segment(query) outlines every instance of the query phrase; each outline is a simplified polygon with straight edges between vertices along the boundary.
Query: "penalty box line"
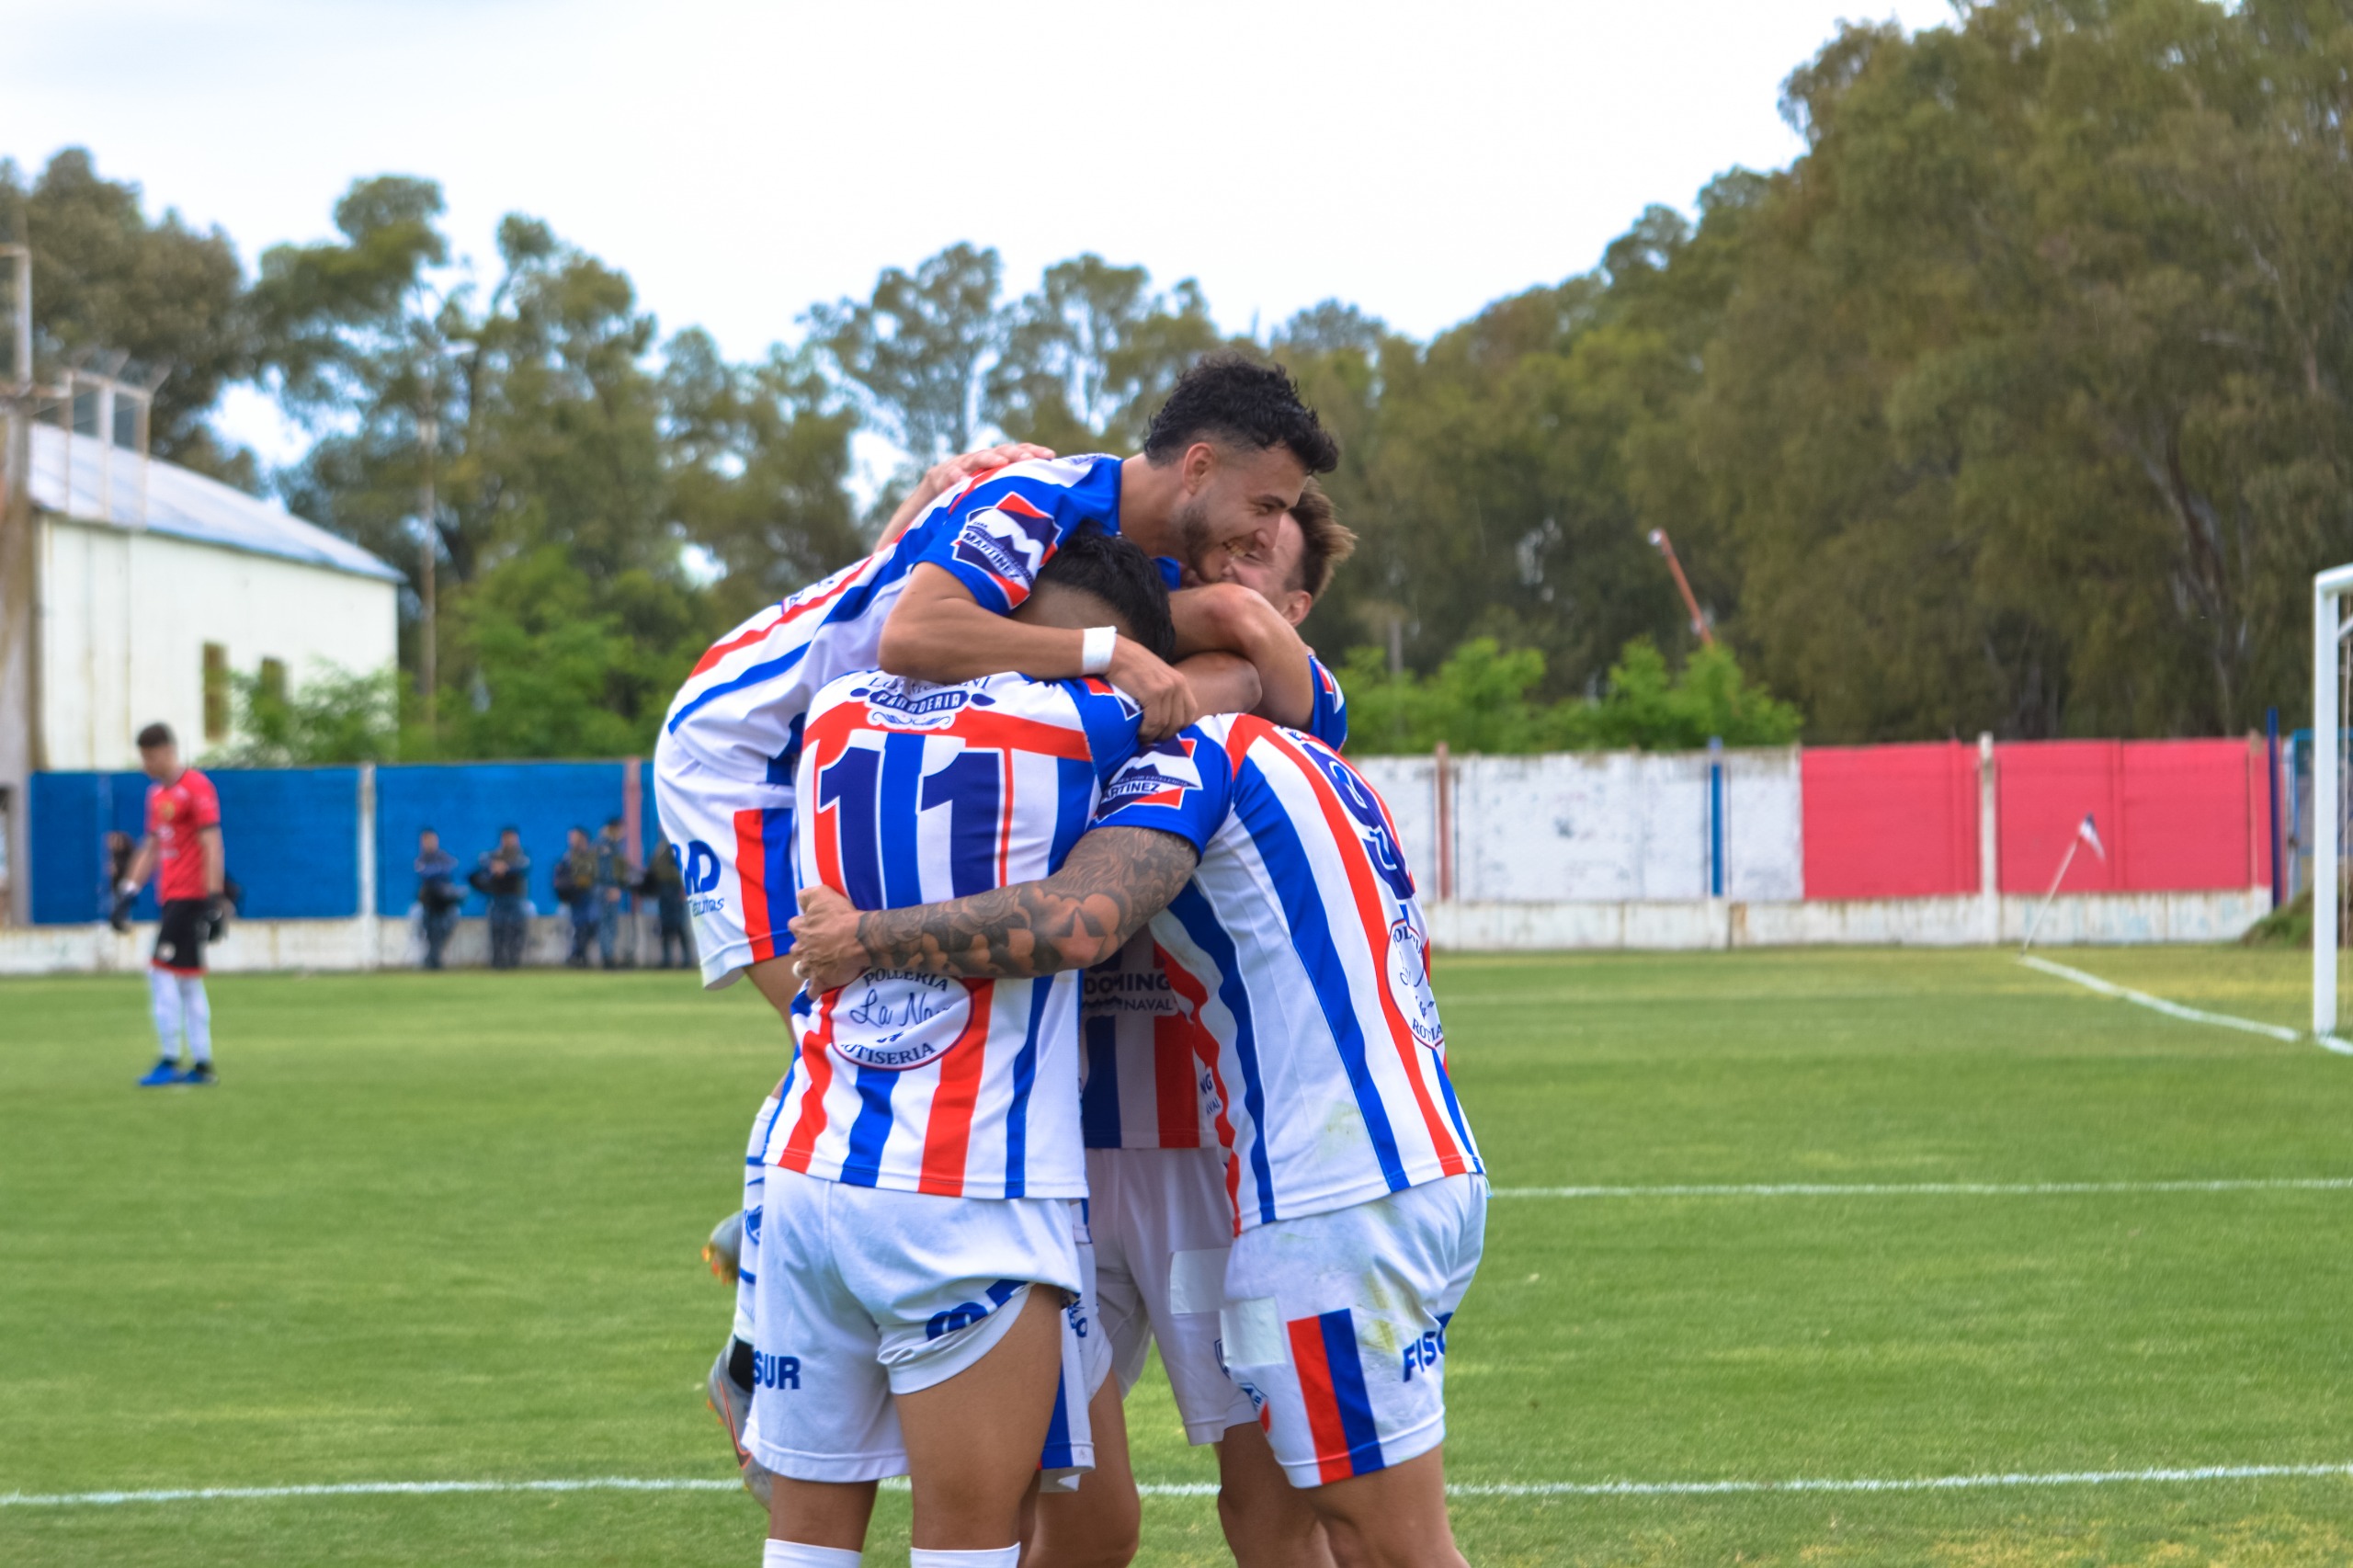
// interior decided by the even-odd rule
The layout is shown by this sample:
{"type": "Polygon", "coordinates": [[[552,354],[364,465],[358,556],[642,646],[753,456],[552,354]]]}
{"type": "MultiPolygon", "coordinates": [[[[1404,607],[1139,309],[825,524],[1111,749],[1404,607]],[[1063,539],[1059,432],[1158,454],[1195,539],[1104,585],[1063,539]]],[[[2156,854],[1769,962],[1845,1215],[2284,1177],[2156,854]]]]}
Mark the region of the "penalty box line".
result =
{"type": "MultiPolygon", "coordinates": [[[[1893,1478],[1809,1478],[1662,1482],[1457,1483],[1447,1485],[1449,1496],[1462,1498],[1671,1496],[1790,1494],[1881,1494],[2291,1479],[2353,1480],[2353,1464],[2234,1465],[2046,1472],[2013,1472],[1893,1478]]],[[[388,1482],[245,1487],[213,1487],[0,1495],[0,1506],[67,1507],[208,1501],[304,1499],[330,1497],[609,1492],[691,1493],[741,1491],[741,1483],[716,1479],[610,1477],[561,1480],[388,1482]]],[[[1145,1483],[1138,1484],[1141,1494],[1161,1497],[1210,1497],[1220,1490],[1215,1483],[1145,1483]]],[[[906,1489],[901,1478],[881,1483],[892,1490],[906,1489]]]]}
{"type": "Polygon", "coordinates": [[[2092,973],[2030,954],[2020,954],[2019,961],[2028,967],[2118,1000],[2121,1000],[2180,1020],[2200,1023],[2256,1034],[2290,1044],[2300,1044],[2310,1039],[2335,1054],[2353,1055],[2353,1044],[2325,1034],[2308,1035],[2293,1028],[2188,1006],[2110,982],[2092,973]]]}

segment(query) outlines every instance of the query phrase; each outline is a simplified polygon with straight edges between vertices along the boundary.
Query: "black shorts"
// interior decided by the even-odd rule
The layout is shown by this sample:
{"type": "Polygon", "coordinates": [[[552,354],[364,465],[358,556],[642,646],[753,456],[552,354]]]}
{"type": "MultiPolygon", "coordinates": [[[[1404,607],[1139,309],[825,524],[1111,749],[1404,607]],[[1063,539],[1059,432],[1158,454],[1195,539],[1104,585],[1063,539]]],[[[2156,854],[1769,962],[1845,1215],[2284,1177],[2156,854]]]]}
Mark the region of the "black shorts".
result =
{"type": "Polygon", "coordinates": [[[153,960],[154,966],[180,973],[201,974],[205,970],[204,949],[208,929],[207,901],[202,899],[168,900],[161,905],[159,928],[153,960]]]}

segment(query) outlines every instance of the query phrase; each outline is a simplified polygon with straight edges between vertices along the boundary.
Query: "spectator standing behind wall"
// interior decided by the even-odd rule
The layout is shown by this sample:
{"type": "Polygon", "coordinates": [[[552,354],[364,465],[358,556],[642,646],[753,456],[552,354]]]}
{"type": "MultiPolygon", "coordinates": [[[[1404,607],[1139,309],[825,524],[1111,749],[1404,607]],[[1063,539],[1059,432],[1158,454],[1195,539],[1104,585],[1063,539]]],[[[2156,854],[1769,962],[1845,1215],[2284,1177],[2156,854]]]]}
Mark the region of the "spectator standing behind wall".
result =
{"type": "Polygon", "coordinates": [[[531,862],[520,845],[518,830],[511,825],[502,829],[497,847],[483,854],[468,882],[488,899],[491,964],[494,969],[513,969],[520,965],[530,914],[527,885],[531,862]]]}
{"type": "Polygon", "coordinates": [[[654,899],[658,916],[661,968],[688,967],[694,960],[688,937],[684,881],[674,846],[666,840],[661,843],[636,889],[639,893],[654,899]],[[670,955],[675,939],[679,956],[675,967],[670,955]]]}
{"type": "MultiPolygon", "coordinates": [[[[607,821],[596,842],[597,932],[602,967],[608,971],[617,968],[616,943],[623,914],[623,901],[632,881],[627,855],[622,818],[615,816],[607,821]]],[[[635,944],[632,937],[629,956],[633,962],[635,944]]]]}
{"type": "Polygon", "coordinates": [[[444,968],[444,949],[458,919],[458,910],[466,896],[456,885],[457,859],[441,847],[437,830],[427,827],[419,830],[418,852],[413,867],[418,882],[416,898],[425,944],[424,968],[437,971],[444,968]]]}
{"type": "Polygon", "coordinates": [[[576,825],[569,830],[566,849],[554,874],[554,890],[559,900],[566,905],[571,918],[571,947],[566,961],[567,967],[583,968],[588,967],[588,946],[597,926],[597,853],[585,829],[576,825]]]}

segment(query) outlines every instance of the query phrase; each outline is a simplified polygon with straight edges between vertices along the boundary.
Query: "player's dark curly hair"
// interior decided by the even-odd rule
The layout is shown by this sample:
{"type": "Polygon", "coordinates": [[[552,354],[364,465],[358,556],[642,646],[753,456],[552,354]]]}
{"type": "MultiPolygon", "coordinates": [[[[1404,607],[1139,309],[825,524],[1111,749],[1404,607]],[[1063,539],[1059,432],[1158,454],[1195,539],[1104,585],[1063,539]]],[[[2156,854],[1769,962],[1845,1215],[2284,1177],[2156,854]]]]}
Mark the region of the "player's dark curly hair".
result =
{"type": "Polygon", "coordinates": [[[1038,586],[1051,585],[1088,595],[1103,602],[1124,624],[1123,632],[1165,661],[1173,659],[1176,641],[1165,583],[1152,558],[1131,541],[1108,532],[1090,521],[1070,534],[1035,578],[1038,586]]]}
{"type": "Polygon", "coordinates": [[[1236,352],[1222,351],[1203,357],[1180,378],[1152,421],[1144,443],[1144,455],[1156,465],[1173,460],[1195,441],[1206,438],[1261,450],[1281,444],[1289,449],[1310,474],[1328,472],[1337,467],[1339,444],[1302,400],[1291,376],[1279,366],[1258,362],[1236,352]]]}

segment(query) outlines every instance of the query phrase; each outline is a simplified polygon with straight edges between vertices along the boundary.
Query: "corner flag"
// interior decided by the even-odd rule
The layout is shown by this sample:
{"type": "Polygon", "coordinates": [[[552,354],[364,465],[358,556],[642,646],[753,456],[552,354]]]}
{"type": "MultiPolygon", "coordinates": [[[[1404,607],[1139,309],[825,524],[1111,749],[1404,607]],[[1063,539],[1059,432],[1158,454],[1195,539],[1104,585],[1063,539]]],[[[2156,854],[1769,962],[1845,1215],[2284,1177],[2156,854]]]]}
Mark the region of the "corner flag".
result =
{"type": "Polygon", "coordinates": [[[2087,812],[2077,829],[2077,836],[2083,842],[2088,844],[2097,857],[2104,862],[2106,858],[2104,846],[2096,828],[2093,814],[2087,812]]]}

